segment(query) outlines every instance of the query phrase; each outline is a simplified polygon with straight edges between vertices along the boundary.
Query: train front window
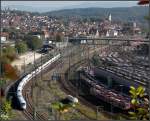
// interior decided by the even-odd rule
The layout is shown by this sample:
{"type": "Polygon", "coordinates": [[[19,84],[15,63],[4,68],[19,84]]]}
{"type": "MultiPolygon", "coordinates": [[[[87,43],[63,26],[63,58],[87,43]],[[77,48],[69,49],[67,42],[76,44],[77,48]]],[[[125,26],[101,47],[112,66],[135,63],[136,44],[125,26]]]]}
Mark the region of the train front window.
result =
{"type": "Polygon", "coordinates": [[[25,106],[25,103],[21,103],[22,106],[25,106]]]}

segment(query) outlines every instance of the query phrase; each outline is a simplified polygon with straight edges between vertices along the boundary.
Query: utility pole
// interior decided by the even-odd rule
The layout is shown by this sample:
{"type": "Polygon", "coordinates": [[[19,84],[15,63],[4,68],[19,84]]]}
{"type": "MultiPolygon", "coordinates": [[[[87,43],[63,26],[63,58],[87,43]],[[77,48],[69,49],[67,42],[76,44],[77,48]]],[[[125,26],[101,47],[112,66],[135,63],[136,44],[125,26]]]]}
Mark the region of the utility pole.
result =
{"type": "Polygon", "coordinates": [[[24,75],[26,72],[26,68],[25,70],[26,66],[25,61],[25,56],[24,58],[24,75]]]}
{"type": "Polygon", "coordinates": [[[33,82],[32,85],[33,85],[32,90],[32,98],[34,106],[33,105],[33,110],[34,114],[33,115],[33,119],[36,120],[36,111],[35,102],[33,94],[34,95],[33,91],[34,93],[34,88],[36,80],[36,71],[35,58],[35,49],[34,51],[34,71],[35,69],[34,80],[31,82],[33,82]]]}
{"type": "Polygon", "coordinates": [[[89,50],[90,52],[90,47],[88,46],[90,46],[87,42],[88,51],[87,49],[88,53],[88,67],[90,70],[90,56],[89,58],[90,55],[89,50]]]}
{"type": "MultiPolygon", "coordinates": [[[[0,40],[0,80],[1,82],[0,83],[2,83],[2,64],[1,60],[2,54],[2,49],[1,38],[0,40]]],[[[0,84],[0,94],[2,89],[1,85],[0,84]]],[[[0,103],[1,105],[1,101],[0,99],[0,103]]],[[[1,93],[0,96],[1,98],[1,93]]]]}
{"type": "MultiPolygon", "coordinates": [[[[2,46],[0,41],[0,80],[2,78],[2,61],[1,61],[1,57],[2,57],[2,49],[1,48],[2,48],[2,46]]],[[[0,40],[1,41],[1,40],[0,40]]]]}
{"type": "Polygon", "coordinates": [[[2,58],[1,60],[2,54],[2,48],[1,50],[2,46],[0,42],[0,80],[2,77],[2,60],[1,62],[2,58]]]}
{"type": "Polygon", "coordinates": [[[42,68],[42,63],[43,65],[42,58],[42,53],[41,55],[41,81],[43,79],[42,68]]]}
{"type": "MultiPolygon", "coordinates": [[[[70,53],[68,57],[69,57],[69,67],[68,76],[68,80],[70,77],[70,53]]],[[[69,50],[70,50],[70,49],[69,48],[69,50]]]]}
{"type": "MultiPolygon", "coordinates": [[[[150,65],[150,19],[149,21],[149,67],[150,65]]],[[[149,97],[149,109],[150,107],[150,91],[148,91],[149,95],[148,93],[149,97]]],[[[149,18],[150,16],[150,0],[149,2],[149,18]]],[[[149,90],[150,88],[150,81],[149,79],[148,86],[149,84],[149,90]]],[[[150,114],[149,117],[150,119],[150,114]]]]}

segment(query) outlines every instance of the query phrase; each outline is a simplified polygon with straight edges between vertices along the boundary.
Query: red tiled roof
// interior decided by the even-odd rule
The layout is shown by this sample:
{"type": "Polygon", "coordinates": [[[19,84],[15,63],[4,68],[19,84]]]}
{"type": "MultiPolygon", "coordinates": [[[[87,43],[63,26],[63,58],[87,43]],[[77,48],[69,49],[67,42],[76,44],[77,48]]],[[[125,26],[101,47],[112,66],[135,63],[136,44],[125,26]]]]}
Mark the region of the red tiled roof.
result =
{"type": "Polygon", "coordinates": [[[149,4],[149,0],[139,0],[138,4],[140,5],[149,4]]]}
{"type": "Polygon", "coordinates": [[[9,36],[9,33],[5,32],[1,32],[0,35],[1,36],[6,36],[4,37],[9,36]]]}

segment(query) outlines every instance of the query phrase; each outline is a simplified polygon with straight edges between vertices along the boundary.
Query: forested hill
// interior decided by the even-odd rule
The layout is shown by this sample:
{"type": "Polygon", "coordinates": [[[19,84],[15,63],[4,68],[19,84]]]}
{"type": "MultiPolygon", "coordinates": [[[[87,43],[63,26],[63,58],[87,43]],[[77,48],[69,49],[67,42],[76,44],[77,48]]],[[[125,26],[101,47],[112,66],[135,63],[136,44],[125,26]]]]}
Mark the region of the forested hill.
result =
{"type": "Polygon", "coordinates": [[[141,22],[145,22],[145,20],[143,19],[145,15],[148,15],[148,10],[149,12],[148,6],[136,6],[134,7],[125,7],[121,8],[123,7],[117,8],[83,8],[69,9],[54,11],[48,12],[43,14],[45,14],[50,16],[61,17],[66,18],[74,16],[81,18],[87,18],[89,17],[98,18],[102,19],[106,17],[111,13],[112,16],[112,20],[127,21],[136,20],[141,22]]]}

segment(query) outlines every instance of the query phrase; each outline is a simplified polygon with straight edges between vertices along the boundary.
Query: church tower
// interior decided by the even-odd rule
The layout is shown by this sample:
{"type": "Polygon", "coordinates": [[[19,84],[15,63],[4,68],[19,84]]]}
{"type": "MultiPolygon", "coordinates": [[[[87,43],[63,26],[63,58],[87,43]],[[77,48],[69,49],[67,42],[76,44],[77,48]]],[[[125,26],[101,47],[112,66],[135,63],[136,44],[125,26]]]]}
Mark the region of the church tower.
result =
{"type": "Polygon", "coordinates": [[[112,14],[109,14],[109,18],[108,19],[111,23],[111,18],[112,20],[111,15],[112,14]]]}
{"type": "Polygon", "coordinates": [[[99,32],[98,29],[95,35],[96,38],[100,37],[99,36],[99,32]]]}

